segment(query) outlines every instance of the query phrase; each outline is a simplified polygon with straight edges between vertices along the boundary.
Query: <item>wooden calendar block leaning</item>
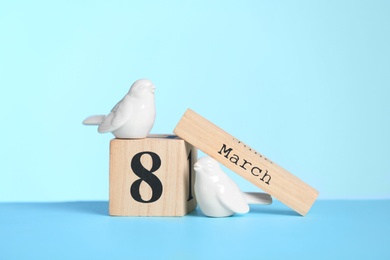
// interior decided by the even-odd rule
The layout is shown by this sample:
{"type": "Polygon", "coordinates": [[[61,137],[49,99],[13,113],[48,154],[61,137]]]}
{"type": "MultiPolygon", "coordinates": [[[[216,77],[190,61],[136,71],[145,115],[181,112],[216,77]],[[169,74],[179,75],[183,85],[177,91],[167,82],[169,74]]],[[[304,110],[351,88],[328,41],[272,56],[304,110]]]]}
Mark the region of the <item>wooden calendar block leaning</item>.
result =
{"type": "Polygon", "coordinates": [[[174,133],[215,159],[219,162],[257,186],[282,202],[300,214],[304,216],[309,210],[318,196],[318,191],[272,161],[267,158],[214,124],[193,111],[188,109],[176,127],[174,133]]]}
{"type": "Polygon", "coordinates": [[[161,135],[153,136],[143,139],[112,139],[110,143],[110,161],[109,214],[116,216],[183,216],[195,209],[196,205],[196,201],[193,188],[194,182],[193,164],[197,161],[197,150],[190,144],[176,136],[161,135]]]}

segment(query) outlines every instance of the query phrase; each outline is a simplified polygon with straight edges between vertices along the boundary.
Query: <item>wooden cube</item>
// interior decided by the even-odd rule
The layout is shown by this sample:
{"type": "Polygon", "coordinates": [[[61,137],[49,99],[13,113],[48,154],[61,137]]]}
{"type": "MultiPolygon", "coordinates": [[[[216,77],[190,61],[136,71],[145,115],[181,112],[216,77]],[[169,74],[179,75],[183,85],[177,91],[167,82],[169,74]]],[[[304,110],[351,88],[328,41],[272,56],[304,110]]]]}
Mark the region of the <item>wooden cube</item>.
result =
{"type": "Polygon", "coordinates": [[[112,139],[110,143],[110,161],[109,214],[116,216],[183,216],[195,209],[196,205],[196,201],[193,188],[194,182],[194,174],[193,165],[196,161],[197,157],[197,150],[193,146],[177,136],[171,135],[152,135],[144,139],[112,139]]]}

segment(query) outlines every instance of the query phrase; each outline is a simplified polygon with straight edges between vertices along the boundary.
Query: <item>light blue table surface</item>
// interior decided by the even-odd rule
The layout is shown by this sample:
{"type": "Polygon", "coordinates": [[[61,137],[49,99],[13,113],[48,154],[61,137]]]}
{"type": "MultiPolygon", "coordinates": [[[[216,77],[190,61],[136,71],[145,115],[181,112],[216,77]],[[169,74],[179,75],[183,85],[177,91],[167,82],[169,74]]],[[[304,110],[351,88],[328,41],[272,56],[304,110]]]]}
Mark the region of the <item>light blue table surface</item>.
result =
{"type": "Polygon", "coordinates": [[[352,201],[318,200],[306,217],[301,217],[278,201],[269,206],[252,206],[249,214],[224,218],[208,218],[203,216],[199,209],[184,217],[108,217],[108,201],[84,202],[37,203],[0,203],[0,259],[296,259],[390,259],[390,200],[352,201]]]}

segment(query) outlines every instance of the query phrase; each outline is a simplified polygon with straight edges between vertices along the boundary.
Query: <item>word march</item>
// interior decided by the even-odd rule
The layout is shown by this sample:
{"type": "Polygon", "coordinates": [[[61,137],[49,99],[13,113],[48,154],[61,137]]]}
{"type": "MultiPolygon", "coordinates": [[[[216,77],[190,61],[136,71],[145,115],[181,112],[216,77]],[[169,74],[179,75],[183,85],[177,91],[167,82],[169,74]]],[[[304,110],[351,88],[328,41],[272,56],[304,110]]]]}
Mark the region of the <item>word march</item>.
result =
{"type": "Polygon", "coordinates": [[[267,169],[266,168],[264,174],[262,169],[257,166],[253,166],[253,164],[247,160],[243,158],[242,158],[241,162],[238,154],[232,153],[233,152],[233,148],[229,147],[228,149],[226,145],[227,144],[223,144],[221,148],[218,152],[221,155],[227,159],[232,163],[240,167],[245,170],[250,171],[251,174],[256,177],[263,176],[259,179],[264,182],[268,185],[270,185],[271,177],[271,175],[269,174],[267,169]],[[232,154],[230,157],[231,152],[232,154]]]}

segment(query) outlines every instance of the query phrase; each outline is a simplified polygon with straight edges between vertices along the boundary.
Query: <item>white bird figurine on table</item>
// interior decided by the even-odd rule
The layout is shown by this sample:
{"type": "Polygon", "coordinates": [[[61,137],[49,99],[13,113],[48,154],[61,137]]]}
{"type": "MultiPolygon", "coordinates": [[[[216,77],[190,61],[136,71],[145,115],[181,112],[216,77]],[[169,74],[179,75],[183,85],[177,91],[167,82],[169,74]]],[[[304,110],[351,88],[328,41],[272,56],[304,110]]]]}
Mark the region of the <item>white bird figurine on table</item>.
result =
{"type": "Polygon", "coordinates": [[[195,184],[194,185],[195,195],[200,209],[206,216],[213,217],[225,217],[230,216],[236,213],[243,214],[250,212],[248,204],[272,204],[272,199],[270,195],[265,193],[243,193],[239,188],[221,169],[217,161],[210,157],[206,156],[201,158],[193,165],[196,172],[195,184]]]}
{"type": "Polygon", "coordinates": [[[155,102],[154,97],[155,87],[151,81],[146,79],[141,79],[134,82],[129,91],[122,100],[118,102],[108,115],[97,115],[86,118],[83,122],[84,125],[99,125],[98,132],[101,133],[112,132],[113,135],[118,138],[146,138],[150,132],[154,124],[156,111],[155,110],[155,102]]]}

